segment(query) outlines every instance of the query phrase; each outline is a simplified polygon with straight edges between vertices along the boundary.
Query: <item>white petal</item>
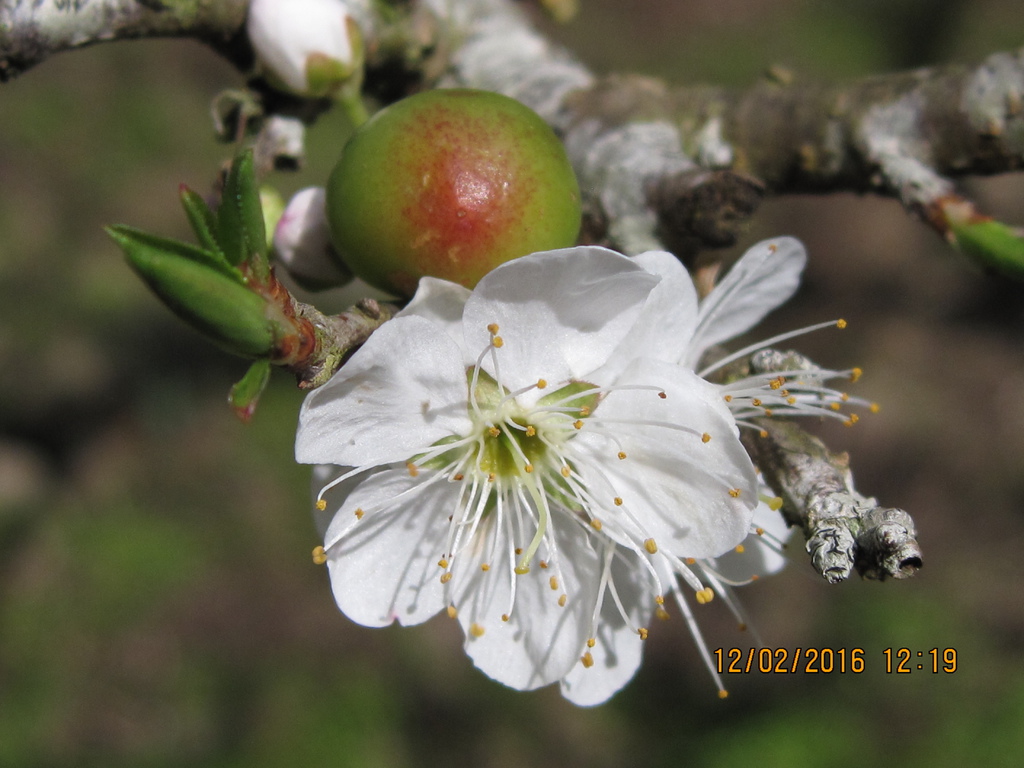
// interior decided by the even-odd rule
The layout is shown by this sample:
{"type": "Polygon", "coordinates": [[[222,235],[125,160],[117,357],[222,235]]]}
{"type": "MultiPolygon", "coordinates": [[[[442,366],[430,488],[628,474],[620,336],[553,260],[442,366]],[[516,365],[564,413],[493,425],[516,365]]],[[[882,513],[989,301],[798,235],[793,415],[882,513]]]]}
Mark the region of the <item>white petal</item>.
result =
{"type": "Polygon", "coordinates": [[[566,699],[580,706],[593,706],[604,702],[630,681],[641,663],[644,643],[635,629],[649,626],[653,606],[648,585],[644,579],[646,572],[635,555],[620,549],[612,567],[612,577],[619,597],[631,623],[626,623],[610,593],[604,596],[594,646],[583,650],[591,654],[593,665],[588,668],[581,663],[577,664],[561,682],[561,692],[566,699]]]}
{"type": "MultiPolygon", "coordinates": [[[[471,563],[464,558],[452,581],[459,620],[466,631],[466,651],[477,667],[490,677],[516,689],[529,690],[555,682],[565,676],[578,661],[586,640],[595,603],[599,574],[597,557],[580,525],[564,516],[555,522],[559,570],[539,567],[539,560],[552,557],[541,547],[528,574],[515,575],[507,561],[489,562],[490,570],[484,571],[478,566],[491,550],[482,546],[471,563]],[[510,611],[510,587],[514,578],[516,595],[509,622],[500,617],[510,611]],[[549,580],[560,573],[558,589],[552,589],[549,580]],[[558,600],[563,593],[567,595],[566,604],[559,607],[558,600]]],[[[505,525],[498,526],[498,516],[492,513],[479,534],[496,538],[496,551],[506,557],[510,547],[505,525]]]]}
{"type": "Polygon", "coordinates": [[[737,582],[747,581],[754,576],[763,577],[780,571],[789,561],[778,549],[779,544],[786,542],[794,531],[785,521],[780,512],[774,511],[762,501],[755,510],[751,525],[766,531],[763,536],[751,532],[743,542],[743,552],[730,551],[715,559],[714,570],[729,580],[737,582]]]}
{"type": "Polygon", "coordinates": [[[738,260],[725,277],[700,304],[698,326],[687,361],[689,367],[695,367],[702,353],[709,347],[732,338],[752,328],[767,314],[790,298],[798,286],[801,273],[806,263],[806,251],[799,241],[791,237],[781,237],[763,241],[753,246],[738,260]]]}
{"type": "Polygon", "coordinates": [[[653,391],[616,390],[607,395],[571,443],[572,457],[585,484],[603,506],[604,532],[622,542],[619,531],[633,529],[635,537],[653,538],[658,546],[680,557],[714,557],[734,547],[746,536],[757,497],[757,480],[751,461],[739,441],[736,426],[717,388],[679,367],[647,359],[635,361],[621,383],[660,383],[667,397],[662,399],[653,391]],[[696,431],[694,435],[661,425],[681,425],[696,431]],[[640,524],[630,528],[626,512],[640,524]],[[712,436],[707,443],[702,441],[702,432],[712,436]],[[625,452],[627,459],[619,460],[618,451],[625,452]],[[730,496],[730,489],[739,492],[737,497],[730,496]],[[621,506],[612,502],[621,498],[621,506]]]}
{"type": "Polygon", "coordinates": [[[650,293],[634,325],[609,360],[608,364],[590,379],[596,383],[603,383],[615,377],[637,357],[647,357],[677,364],[684,359],[696,329],[698,306],[696,290],[688,272],[675,256],[667,252],[650,251],[636,256],[633,260],[650,273],[659,276],[661,280],[650,293]]]}
{"type": "Polygon", "coordinates": [[[497,323],[504,343],[498,354],[501,383],[514,390],[543,378],[552,381],[581,379],[605,363],[635,322],[646,298],[659,280],[629,258],[600,247],[579,247],[529,255],[504,264],[483,277],[465,306],[464,329],[467,350],[478,353],[489,344],[488,324],[497,323]]]}
{"type": "MultiPolygon", "coordinates": [[[[449,281],[431,277],[422,277],[416,292],[409,304],[398,313],[395,317],[416,316],[431,321],[458,343],[463,342],[462,323],[462,316],[465,305],[471,291],[463,286],[449,281]]],[[[472,360],[466,360],[467,365],[475,361],[475,354],[472,360]]]]}
{"type": "Polygon", "coordinates": [[[467,412],[467,387],[461,351],[455,342],[431,323],[419,317],[396,318],[378,329],[347,363],[324,386],[308,395],[301,409],[296,444],[296,460],[302,463],[330,463],[340,465],[367,466],[396,461],[406,461],[439,439],[468,430],[470,422],[467,412]]]}
{"type": "Polygon", "coordinates": [[[332,588],[339,608],[353,621],[371,627],[385,626],[397,619],[403,625],[419,624],[439,612],[444,604],[444,591],[437,562],[443,550],[448,521],[457,501],[455,487],[445,482],[426,484],[424,474],[414,479],[403,468],[380,471],[368,477],[342,500],[328,492],[327,498],[336,512],[325,537],[332,588]],[[396,504],[387,505],[403,492],[409,493],[396,504]],[[361,518],[355,516],[355,509],[364,510],[361,518]]]}

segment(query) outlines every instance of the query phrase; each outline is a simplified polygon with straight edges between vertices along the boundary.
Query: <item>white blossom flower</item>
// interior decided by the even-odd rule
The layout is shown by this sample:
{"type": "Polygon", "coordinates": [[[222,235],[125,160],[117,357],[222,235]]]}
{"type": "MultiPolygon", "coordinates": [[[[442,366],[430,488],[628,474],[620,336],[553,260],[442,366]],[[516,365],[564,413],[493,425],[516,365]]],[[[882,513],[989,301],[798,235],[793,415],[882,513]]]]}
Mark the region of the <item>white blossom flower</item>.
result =
{"type": "Polygon", "coordinates": [[[260,65],[273,85],[300,96],[319,98],[335,95],[339,89],[357,77],[362,64],[362,41],[359,29],[343,0],[251,0],[247,22],[247,32],[260,65]]]}
{"type": "Polygon", "coordinates": [[[710,669],[715,671],[682,588],[687,585],[701,604],[720,594],[742,623],[744,619],[728,588],[780,569],[786,527],[738,440],[737,419],[748,426],[770,400],[779,411],[829,413],[842,396],[822,384],[842,373],[810,368],[754,373],[724,384],[708,382],[692,370],[709,348],[747,330],[794,292],[806,256],[797,240],[782,238],[753,247],[702,303],[685,269],[668,253],[652,252],[630,259],[600,248],[577,248],[528,256],[503,265],[484,278],[474,291],[426,277],[408,308],[376,333],[327,385],[311,394],[303,406],[295,451],[300,462],[337,465],[319,468],[314,479],[326,543],[314,555],[328,563],[336,601],[350,619],[371,626],[420,623],[445,608],[465,629],[467,652],[487,675],[522,690],[560,681],[563,695],[580,705],[600,704],[636,673],[650,617],[666,618],[669,592],[687,622],[710,669]]]}
{"type": "MultiPolygon", "coordinates": [[[[648,331],[637,326],[659,278],[631,259],[598,247],[535,254],[507,263],[485,277],[472,293],[451,283],[425,277],[409,307],[379,330],[325,386],[309,395],[302,409],[296,447],[298,461],[343,466],[317,495],[332,513],[323,548],[338,605],[354,621],[372,626],[420,623],[443,609],[459,619],[467,635],[467,652],[485,673],[519,690],[539,687],[593,666],[594,674],[562,686],[568,697],[586,705],[606,699],[636,672],[647,619],[681,575],[695,592],[709,600],[709,588],[683,560],[712,558],[734,549],[749,533],[758,491],[757,478],[719,389],[676,364],[629,351],[648,331]]],[[[673,314],[663,318],[666,329],[685,327],[673,314]]]]}

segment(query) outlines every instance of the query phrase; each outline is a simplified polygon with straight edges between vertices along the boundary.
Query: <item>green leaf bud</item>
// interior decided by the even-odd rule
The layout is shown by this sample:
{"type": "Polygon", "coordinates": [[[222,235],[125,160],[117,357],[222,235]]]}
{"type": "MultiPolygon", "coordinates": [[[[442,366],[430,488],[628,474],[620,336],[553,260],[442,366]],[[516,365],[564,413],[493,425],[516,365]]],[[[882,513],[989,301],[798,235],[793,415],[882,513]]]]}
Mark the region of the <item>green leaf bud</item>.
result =
{"type": "Polygon", "coordinates": [[[232,388],[229,395],[229,403],[237,415],[242,421],[247,422],[251,419],[260,398],[269,380],[271,368],[269,359],[263,358],[254,362],[243,377],[232,388]]]}
{"type": "Polygon", "coordinates": [[[240,279],[232,278],[214,264],[192,257],[207,252],[140,232],[127,227],[111,227],[106,231],[122,248],[129,263],[150,288],[173,312],[227,351],[243,356],[262,357],[271,355],[275,347],[274,325],[268,317],[268,306],[266,300],[246,287],[240,279]]]}

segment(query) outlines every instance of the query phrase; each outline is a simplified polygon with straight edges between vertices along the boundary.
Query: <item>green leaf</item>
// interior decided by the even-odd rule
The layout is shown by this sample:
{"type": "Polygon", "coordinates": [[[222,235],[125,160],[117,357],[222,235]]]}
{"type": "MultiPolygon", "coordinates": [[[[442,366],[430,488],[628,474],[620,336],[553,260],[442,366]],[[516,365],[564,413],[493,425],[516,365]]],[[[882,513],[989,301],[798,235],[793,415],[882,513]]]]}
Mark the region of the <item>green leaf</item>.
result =
{"type": "Polygon", "coordinates": [[[217,218],[201,196],[186,186],[181,184],[179,192],[182,205],[199,242],[204,249],[218,254],[225,264],[227,263],[217,239],[218,225],[217,218]]]}
{"type": "Polygon", "coordinates": [[[227,177],[217,217],[218,223],[218,240],[228,262],[233,265],[252,263],[262,275],[266,270],[268,247],[258,188],[255,179],[253,154],[250,149],[235,157],[227,177]]]}
{"type": "Polygon", "coordinates": [[[244,422],[249,422],[255,411],[259,399],[269,380],[271,367],[269,359],[263,358],[254,362],[243,377],[232,388],[229,395],[229,403],[239,418],[244,422]]]}
{"type": "Polygon", "coordinates": [[[1013,279],[1024,280],[1024,240],[1019,231],[1001,222],[990,220],[982,220],[971,223],[950,223],[950,228],[955,238],[955,243],[960,250],[979,263],[1013,279]]]}
{"type": "Polygon", "coordinates": [[[129,249],[141,253],[150,251],[189,260],[212,269],[238,283],[244,285],[244,277],[240,271],[228,264],[221,252],[198,248],[190,244],[153,234],[125,225],[116,225],[106,229],[109,235],[128,253],[129,249]]]}
{"type": "Polygon", "coordinates": [[[181,253],[151,246],[152,236],[139,237],[136,232],[121,227],[107,229],[108,234],[122,247],[131,266],[169,309],[227,351],[247,357],[263,357],[271,354],[275,346],[274,326],[268,318],[266,301],[241,283],[207,263],[185,257],[181,253]]]}

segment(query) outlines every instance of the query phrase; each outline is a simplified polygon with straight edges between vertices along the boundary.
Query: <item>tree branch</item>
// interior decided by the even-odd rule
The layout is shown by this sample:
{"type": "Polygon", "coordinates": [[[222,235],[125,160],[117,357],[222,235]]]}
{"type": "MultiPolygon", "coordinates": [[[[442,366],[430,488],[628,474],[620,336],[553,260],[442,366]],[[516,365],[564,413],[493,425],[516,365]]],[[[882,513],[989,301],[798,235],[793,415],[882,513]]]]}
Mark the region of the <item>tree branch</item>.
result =
{"type": "MultiPolygon", "coordinates": [[[[7,81],[40,63],[52,54],[105,41],[149,37],[186,36],[203,41],[224,52],[239,49],[235,40],[241,31],[249,4],[248,0],[0,0],[0,82],[7,81]]],[[[246,57],[244,52],[231,56],[237,63],[246,57]]]]}
{"type": "Polygon", "coordinates": [[[761,418],[757,423],[762,432],[746,430],[742,436],[744,444],[770,487],[783,498],[782,511],[788,523],[802,527],[813,567],[829,582],[836,583],[847,578],[855,567],[864,577],[880,579],[910,577],[923,565],[913,520],[902,510],[879,507],[875,499],[865,497],[854,490],[847,455],[830,453],[822,442],[792,422],[761,418]]]}
{"type": "MultiPolygon", "coordinates": [[[[949,176],[1018,170],[1024,163],[1024,51],[994,54],[977,67],[940,67],[833,84],[802,82],[785,76],[744,89],[674,87],[646,78],[614,76],[599,80],[570,54],[541,35],[512,0],[390,0],[345,0],[362,27],[367,46],[368,87],[389,100],[423,83],[474,87],[503,92],[531,106],[562,134],[586,195],[587,235],[632,253],[668,244],[681,253],[731,244],[738,225],[753,213],[765,188],[772,193],[849,190],[894,196],[946,235],[950,234],[944,201],[961,204],[949,176]]],[[[186,34],[210,43],[244,69],[252,59],[242,31],[248,0],[0,0],[0,78],[8,79],[57,51],[110,39],[186,34]]]]}

